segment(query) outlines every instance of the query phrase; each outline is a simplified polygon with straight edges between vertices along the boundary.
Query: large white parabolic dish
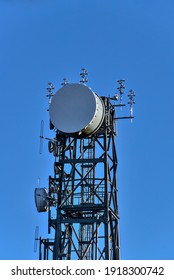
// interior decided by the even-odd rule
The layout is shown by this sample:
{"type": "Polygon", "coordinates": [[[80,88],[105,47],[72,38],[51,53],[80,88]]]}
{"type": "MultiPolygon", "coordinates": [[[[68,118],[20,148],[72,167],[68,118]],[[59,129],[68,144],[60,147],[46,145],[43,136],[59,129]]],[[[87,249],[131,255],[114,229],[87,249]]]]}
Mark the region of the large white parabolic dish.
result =
{"type": "Polygon", "coordinates": [[[95,132],[101,125],[103,121],[105,112],[104,107],[103,101],[90,89],[86,85],[73,83],[75,84],[68,84],[59,89],[52,98],[49,110],[50,115],[50,119],[55,128],[64,133],[68,135],[77,136],[82,136],[89,135],[95,132]]]}

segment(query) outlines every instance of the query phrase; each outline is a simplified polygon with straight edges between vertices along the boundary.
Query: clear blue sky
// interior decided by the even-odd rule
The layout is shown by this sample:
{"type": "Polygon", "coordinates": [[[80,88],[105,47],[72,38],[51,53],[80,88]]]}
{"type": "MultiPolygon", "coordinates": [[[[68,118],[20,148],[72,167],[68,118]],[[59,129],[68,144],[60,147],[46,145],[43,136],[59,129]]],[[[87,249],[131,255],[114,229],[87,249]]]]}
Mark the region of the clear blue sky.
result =
{"type": "Polygon", "coordinates": [[[0,259],[37,259],[38,255],[33,252],[35,226],[39,225],[42,236],[47,237],[47,214],[39,214],[36,210],[34,200],[34,190],[37,185],[37,178],[41,177],[41,187],[48,187],[48,177],[52,172],[52,164],[53,160],[47,150],[47,145],[45,141],[43,155],[39,155],[39,144],[40,122],[43,118],[45,122],[45,136],[49,137],[48,118],[46,92],[47,82],[52,81],[58,90],[63,77],[67,77],[70,82],[78,82],[81,67],[87,67],[89,74],[89,86],[100,95],[115,94],[117,85],[116,80],[125,77],[127,89],[133,88],[136,94],[135,119],[132,125],[129,121],[120,121],[118,125],[117,150],[119,164],[117,176],[118,180],[120,224],[121,254],[121,259],[174,259],[174,163],[174,132],[173,125],[174,99],[173,88],[174,66],[174,2],[170,0],[88,0],[84,1],[76,0],[0,0],[0,62],[1,104],[0,116],[1,124],[0,150],[1,160],[0,183],[1,181],[0,230],[1,247],[0,252],[0,259]]]}

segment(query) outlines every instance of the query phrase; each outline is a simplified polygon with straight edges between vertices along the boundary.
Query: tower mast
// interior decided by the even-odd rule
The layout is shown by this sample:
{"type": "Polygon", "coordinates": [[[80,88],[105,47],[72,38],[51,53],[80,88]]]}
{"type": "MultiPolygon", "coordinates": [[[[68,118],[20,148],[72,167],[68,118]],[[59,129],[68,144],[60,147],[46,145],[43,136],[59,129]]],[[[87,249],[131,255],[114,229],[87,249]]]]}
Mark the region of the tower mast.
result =
{"type": "MultiPolygon", "coordinates": [[[[52,233],[52,238],[44,239],[40,237],[40,259],[69,260],[120,260],[119,228],[118,226],[119,222],[116,172],[117,170],[117,158],[115,138],[116,134],[115,123],[117,121],[116,112],[116,107],[121,106],[126,106],[122,103],[123,85],[124,80],[119,80],[120,90],[120,104],[115,104],[119,99],[117,94],[111,98],[106,96],[102,97],[99,96],[86,86],[88,72],[83,67],[82,71],[80,84],[70,84],[66,81],[60,89],[54,94],[49,95],[49,100],[50,128],[55,130],[55,138],[48,141],[49,152],[54,156],[53,175],[49,177],[49,184],[48,189],[36,188],[35,195],[36,207],[39,212],[48,211],[48,234],[52,233]]],[[[120,117],[117,119],[124,118],[133,118],[132,111],[134,93],[129,94],[130,99],[131,113],[130,117],[120,117]]]]}

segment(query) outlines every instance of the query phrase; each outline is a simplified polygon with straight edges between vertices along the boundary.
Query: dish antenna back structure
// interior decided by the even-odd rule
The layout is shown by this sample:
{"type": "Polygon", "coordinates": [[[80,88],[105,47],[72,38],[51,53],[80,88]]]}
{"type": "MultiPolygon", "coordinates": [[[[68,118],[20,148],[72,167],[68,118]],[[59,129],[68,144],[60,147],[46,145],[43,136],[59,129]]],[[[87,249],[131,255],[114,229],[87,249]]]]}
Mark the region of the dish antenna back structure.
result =
{"type": "Polygon", "coordinates": [[[82,70],[80,83],[69,83],[65,78],[62,86],[54,95],[52,83],[49,83],[48,91],[49,105],[50,128],[54,133],[54,139],[45,138],[48,140],[48,150],[54,156],[53,170],[53,174],[49,176],[49,184],[47,189],[43,188],[36,188],[35,193],[35,199],[36,207],[38,212],[48,212],[48,233],[51,237],[46,239],[40,238],[40,259],[67,260],[118,260],[120,257],[120,251],[118,221],[119,221],[118,211],[117,188],[116,174],[117,168],[117,159],[115,139],[116,134],[116,128],[115,124],[118,119],[133,118],[133,106],[135,93],[131,90],[129,93],[130,116],[126,117],[116,117],[116,106],[121,108],[126,105],[122,103],[122,96],[124,87],[124,80],[119,80],[118,93],[111,98],[105,96],[101,97],[90,89],[85,83],[87,82],[87,71],[83,68],[82,70]]]}

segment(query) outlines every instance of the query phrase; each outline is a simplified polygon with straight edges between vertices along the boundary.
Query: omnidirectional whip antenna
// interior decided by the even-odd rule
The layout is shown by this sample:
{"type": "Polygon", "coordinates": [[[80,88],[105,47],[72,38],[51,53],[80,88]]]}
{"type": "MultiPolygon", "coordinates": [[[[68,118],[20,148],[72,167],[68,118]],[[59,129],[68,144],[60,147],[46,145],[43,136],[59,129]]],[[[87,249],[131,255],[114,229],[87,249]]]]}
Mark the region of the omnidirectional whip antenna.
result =
{"type": "Polygon", "coordinates": [[[48,93],[46,96],[48,97],[48,104],[50,105],[51,104],[51,100],[54,94],[53,95],[54,86],[51,81],[50,83],[49,81],[47,89],[48,93]]]}
{"type": "MultiPolygon", "coordinates": [[[[121,79],[117,81],[119,85],[119,87],[117,88],[119,92],[120,96],[120,105],[124,104],[122,102],[122,96],[124,92],[125,86],[124,84],[125,80],[126,79],[121,79]]],[[[119,108],[122,109],[122,106],[119,108]]]]}
{"type": "Polygon", "coordinates": [[[88,80],[86,76],[88,75],[88,71],[84,68],[80,69],[83,71],[80,73],[80,75],[82,79],[81,78],[80,83],[84,83],[83,84],[87,82],[88,82],[88,80]]]}
{"type": "Polygon", "coordinates": [[[132,89],[129,91],[128,98],[129,96],[129,100],[128,104],[130,104],[130,118],[134,117],[133,116],[133,104],[135,104],[135,94],[133,90],[132,89]]]}
{"type": "Polygon", "coordinates": [[[35,234],[34,247],[34,252],[36,253],[37,252],[38,242],[40,239],[39,237],[38,239],[39,230],[39,226],[36,226],[35,230],[35,234]]]}
{"type": "Polygon", "coordinates": [[[67,78],[63,78],[63,82],[60,84],[63,86],[67,85],[69,82],[67,78]]]}
{"type": "Polygon", "coordinates": [[[39,153],[42,154],[43,150],[43,143],[44,135],[43,137],[44,129],[44,122],[45,121],[41,120],[40,131],[40,142],[39,149],[39,153]]]}
{"type": "Polygon", "coordinates": [[[38,177],[37,182],[37,188],[40,188],[40,177],[38,177]]]}

